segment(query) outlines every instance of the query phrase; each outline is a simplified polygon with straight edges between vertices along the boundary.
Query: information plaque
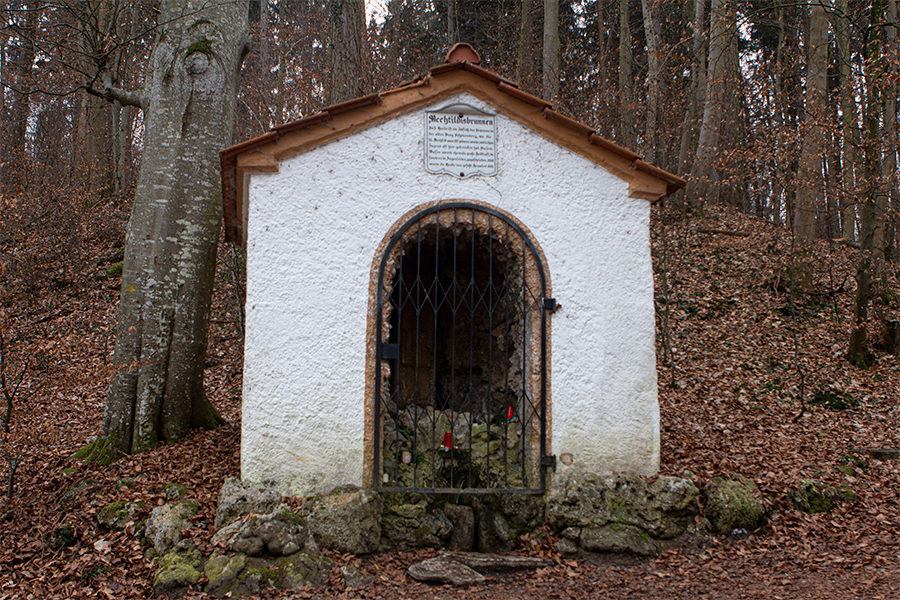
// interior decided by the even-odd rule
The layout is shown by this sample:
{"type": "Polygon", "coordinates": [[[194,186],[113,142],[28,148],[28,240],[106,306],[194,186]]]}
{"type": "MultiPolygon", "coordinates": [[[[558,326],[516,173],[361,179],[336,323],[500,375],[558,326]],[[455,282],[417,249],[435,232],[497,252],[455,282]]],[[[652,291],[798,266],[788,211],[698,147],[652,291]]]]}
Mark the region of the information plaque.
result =
{"type": "Polygon", "coordinates": [[[498,169],[495,115],[489,114],[467,104],[456,103],[434,111],[425,111],[425,167],[428,172],[437,174],[446,173],[462,178],[478,175],[495,175],[498,169]]]}

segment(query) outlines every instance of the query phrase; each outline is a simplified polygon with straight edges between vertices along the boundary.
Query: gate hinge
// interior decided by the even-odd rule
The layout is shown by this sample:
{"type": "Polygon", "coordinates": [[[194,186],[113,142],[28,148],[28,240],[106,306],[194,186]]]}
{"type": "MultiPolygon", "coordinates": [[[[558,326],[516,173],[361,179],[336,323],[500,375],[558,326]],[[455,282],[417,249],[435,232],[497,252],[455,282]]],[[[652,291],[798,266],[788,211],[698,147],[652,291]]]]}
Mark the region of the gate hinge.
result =
{"type": "Polygon", "coordinates": [[[546,467],[552,468],[555,472],[556,468],[556,455],[546,455],[548,456],[543,456],[541,460],[541,466],[546,467]]]}
{"type": "Polygon", "coordinates": [[[389,360],[394,359],[399,359],[399,344],[393,343],[383,343],[381,347],[381,358],[389,360]]]}
{"type": "Polygon", "coordinates": [[[547,311],[552,313],[556,311],[562,305],[558,305],[558,304],[555,298],[543,298],[543,309],[547,311]]]}

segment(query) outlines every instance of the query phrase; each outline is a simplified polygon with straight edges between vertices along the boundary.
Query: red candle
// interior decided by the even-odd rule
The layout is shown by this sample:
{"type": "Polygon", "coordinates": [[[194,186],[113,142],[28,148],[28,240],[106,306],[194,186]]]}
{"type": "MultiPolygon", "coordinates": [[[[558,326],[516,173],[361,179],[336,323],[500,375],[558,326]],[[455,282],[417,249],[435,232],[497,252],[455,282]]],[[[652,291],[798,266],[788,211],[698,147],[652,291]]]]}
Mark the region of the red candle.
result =
{"type": "Polygon", "coordinates": [[[507,421],[511,421],[513,419],[514,415],[514,410],[513,406],[508,406],[507,408],[507,412],[506,417],[507,421]]]}
{"type": "Polygon", "coordinates": [[[444,440],[443,445],[447,448],[451,448],[452,446],[452,433],[447,431],[444,435],[444,440]]]}

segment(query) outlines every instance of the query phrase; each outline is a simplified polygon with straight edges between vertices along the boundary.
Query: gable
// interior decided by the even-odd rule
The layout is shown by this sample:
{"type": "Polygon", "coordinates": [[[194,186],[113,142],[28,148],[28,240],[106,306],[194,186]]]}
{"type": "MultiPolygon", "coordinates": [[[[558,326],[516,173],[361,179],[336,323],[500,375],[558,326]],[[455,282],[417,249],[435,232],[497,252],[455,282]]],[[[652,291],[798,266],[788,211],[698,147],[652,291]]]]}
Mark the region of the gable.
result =
{"type": "Polygon", "coordinates": [[[414,110],[433,105],[465,92],[483,102],[499,114],[515,121],[539,135],[598,165],[627,183],[629,196],[655,201],[684,186],[683,179],[642,161],[637,154],[597,135],[595,130],[554,110],[551,103],[520,90],[510,81],[469,62],[453,62],[434,67],[425,78],[394,89],[331,106],[316,114],[277,127],[264,135],[221,151],[224,214],[227,240],[240,244],[245,242],[246,229],[247,175],[254,172],[277,173],[282,160],[329,142],[342,138],[414,110]]]}

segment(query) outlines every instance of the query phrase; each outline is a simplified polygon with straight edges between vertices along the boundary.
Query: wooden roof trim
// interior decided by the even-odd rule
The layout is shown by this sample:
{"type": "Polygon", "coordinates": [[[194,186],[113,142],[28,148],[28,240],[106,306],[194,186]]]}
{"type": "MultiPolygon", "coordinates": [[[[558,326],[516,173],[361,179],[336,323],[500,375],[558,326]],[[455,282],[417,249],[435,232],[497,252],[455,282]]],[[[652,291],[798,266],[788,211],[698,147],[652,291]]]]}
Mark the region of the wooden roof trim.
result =
{"type": "Polygon", "coordinates": [[[448,72],[458,70],[464,68],[465,62],[463,61],[456,62],[444,63],[431,68],[429,71],[429,75],[434,76],[439,75],[448,72]]]}
{"type": "Polygon", "coordinates": [[[275,141],[279,137],[277,132],[273,130],[256,137],[226,148],[220,151],[220,155],[224,165],[225,157],[230,157],[249,149],[255,148],[271,141],[275,141]]]}
{"type": "Polygon", "coordinates": [[[636,153],[594,133],[589,136],[589,141],[590,143],[604,148],[610,151],[620,155],[631,161],[638,160],[642,157],[636,153]]]}
{"type": "Polygon", "coordinates": [[[676,190],[685,186],[687,182],[685,179],[645,162],[640,159],[636,159],[633,164],[635,168],[661,179],[674,186],[676,190]]]}
{"type": "Polygon", "coordinates": [[[544,117],[587,135],[589,137],[595,134],[596,130],[570,117],[565,116],[550,108],[545,108],[543,112],[544,117]]]}
{"type": "Polygon", "coordinates": [[[497,84],[504,83],[515,88],[520,86],[516,83],[504,78],[495,73],[477,65],[467,62],[465,62],[463,67],[465,70],[481,76],[490,81],[497,84]]]}
{"type": "Polygon", "coordinates": [[[298,120],[287,123],[274,127],[272,131],[277,132],[280,137],[286,133],[304,128],[308,128],[331,119],[331,115],[326,109],[319,112],[302,118],[298,120]]]}
{"type": "Polygon", "coordinates": [[[505,81],[501,81],[498,85],[499,90],[516,98],[542,109],[547,108],[552,108],[552,103],[533,95],[523,91],[511,85],[505,81]]]}

